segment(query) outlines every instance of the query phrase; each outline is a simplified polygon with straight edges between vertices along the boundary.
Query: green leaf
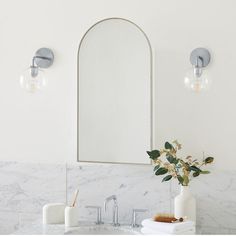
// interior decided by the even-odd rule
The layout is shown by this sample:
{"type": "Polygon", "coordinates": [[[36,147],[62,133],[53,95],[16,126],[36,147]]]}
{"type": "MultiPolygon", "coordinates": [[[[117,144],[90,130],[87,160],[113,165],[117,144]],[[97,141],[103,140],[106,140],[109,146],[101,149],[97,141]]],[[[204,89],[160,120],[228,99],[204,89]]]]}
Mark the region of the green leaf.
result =
{"type": "Polygon", "coordinates": [[[169,181],[172,177],[172,175],[169,175],[165,176],[162,180],[162,182],[167,181],[169,181]]]}
{"type": "Polygon", "coordinates": [[[199,167],[194,166],[190,166],[190,170],[197,172],[201,172],[201,169],[197,168],[199,167]]]}
{"type": "Polygon", "coordinates": [[[201,171],[201,174],[209,174],[211,172],[209,171],[201,171]]]}
{"type": "Polygon", "coordinates": [[[156,169],[159,169],[160,165],[156,165],[153,170],[154,172],[158,170],[156,169]]]}
{"type": "Polygon", "coordinates": [[[169,142],[165,142],[165,149],[173,149],[173,147],[169,142]]]}
{"type": "Polygon", "coordinates": [[[175,158],[173,163],[176,165],[178,164],[179,160],[180,159],[175,158]]]}
{"type": "Polygon", "coordinates": [[[169,162],[170,163],[174,163],[175,158],[171,155],[168,154],[167,153],[166,158],[169,162]]]}
{"type": "Polygon", "coordinates": [[[207,157],[204,162],[206,163],[204,164],[208,164],[213,162],[214,160],[214,158],[212,157],[207,157]]]}
{"type": "Polygon", "coordinates": [[[173,155],[168,154],[167,153],[166,158],[169,162],[169,163],[173,164],[172,163],[176,165],[177,164],[179,160],[172,156],[173,155]]]}
{"type": "Polygon", "coordinates": [[[177,174],[177,178],[180,184],[182,185],[184,180],[182,176],[178,175],[177,174]]]}
{"type": "Polygon", "coordinates": [[[167,173],[168,171],[169,170],[163,167],[159,168],[155,173],[155,175],[162,175],[167,173]]]}
{"type": "Polygon", "coordinates": [[[196,177],[200,175],[200,172],[197,171],[193,173],[193,177],[196,177]]]}
{"type": "Polygon", "coordinates": [[[156,160],[159,156],[160,158],[160,151],[158,150],[153,150],[151,151],[147,151],[147,153],[152,160],[156,160]]]}

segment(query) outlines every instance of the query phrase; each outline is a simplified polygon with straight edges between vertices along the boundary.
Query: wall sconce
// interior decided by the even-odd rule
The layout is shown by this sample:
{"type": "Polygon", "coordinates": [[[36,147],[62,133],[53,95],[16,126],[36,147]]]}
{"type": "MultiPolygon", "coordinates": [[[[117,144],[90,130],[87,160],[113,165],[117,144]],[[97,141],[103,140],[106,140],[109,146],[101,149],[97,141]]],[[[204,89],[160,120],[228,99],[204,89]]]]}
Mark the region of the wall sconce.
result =
{"type": "Polygon", "coordinates": [[[53,51],[47,48],[40,48],[40,49],[36,51],[35,56],[33,57],[31,66],[20,76],[20,83],[22,88],[28,90],[26,91],[34,93],[37,90],[39,90],[46,85],[46,81],[44,75],[44,71],[40,69],[43,68],[47,68],[51,66],[53,64],[54,60],[54,56],[53,51]]]}
{"type": "Polygon", "coordinates": [[[186,87],[190,89],[195,92],[200,92],[207,89],[210,85],[210,81],[208,76],[205,70],[203,69],[209,64],[211,57],[211,56],[208,50],[204,48],[195,48],[191,53],[190,57],[190,61],[193,66],[194,67],[187,71],[184,82],[186,87]]]}

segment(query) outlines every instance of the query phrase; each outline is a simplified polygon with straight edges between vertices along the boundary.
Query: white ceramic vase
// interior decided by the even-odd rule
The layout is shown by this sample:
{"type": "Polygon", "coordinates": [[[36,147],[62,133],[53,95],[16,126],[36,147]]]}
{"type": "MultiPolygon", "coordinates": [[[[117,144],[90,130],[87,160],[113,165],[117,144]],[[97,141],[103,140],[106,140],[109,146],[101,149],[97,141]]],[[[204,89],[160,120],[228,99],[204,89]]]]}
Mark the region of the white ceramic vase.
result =
{"type": "Polygon", "coordinates": [[[191,192],[189,188],[189,186],[181,186],[181,190],[180,194],[175,197],[174,206],[175,214],[175,218],[185,217],[189,220],[196,222],[196,201],[191,192]]]}

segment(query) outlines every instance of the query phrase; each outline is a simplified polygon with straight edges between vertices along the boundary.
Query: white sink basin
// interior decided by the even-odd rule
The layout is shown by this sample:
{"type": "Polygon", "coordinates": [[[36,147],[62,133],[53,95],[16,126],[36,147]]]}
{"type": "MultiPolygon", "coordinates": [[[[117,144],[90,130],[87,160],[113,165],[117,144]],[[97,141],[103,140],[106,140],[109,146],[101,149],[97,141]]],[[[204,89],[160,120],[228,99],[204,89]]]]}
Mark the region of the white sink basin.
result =
{"type": "Polygon", "coordinates": [[[37,220],[39,221],[32,222],[23,226],[13,233],[15,235],[64,235],[62,234],[69,235],[141,235],[140,228],[131,228],[130,226],[124,225],[117,227],[115,227],[109,224],[99,225],[97,225],[92,222],[84,221],[80,221],[78,227],[71,227],[69,228],[62,224],[43,225],[41,220],[37,220]]]}
{"type": "Polygon", "coordinates": [[[65,231],[65,234],[68,235],[135,235],[142,234],[137,230],[135,230],[130,227],[126,226],[112,227],[114,226],[104,225],[95,226],[83,226],[74,228],[70,228],[65,231]]]}

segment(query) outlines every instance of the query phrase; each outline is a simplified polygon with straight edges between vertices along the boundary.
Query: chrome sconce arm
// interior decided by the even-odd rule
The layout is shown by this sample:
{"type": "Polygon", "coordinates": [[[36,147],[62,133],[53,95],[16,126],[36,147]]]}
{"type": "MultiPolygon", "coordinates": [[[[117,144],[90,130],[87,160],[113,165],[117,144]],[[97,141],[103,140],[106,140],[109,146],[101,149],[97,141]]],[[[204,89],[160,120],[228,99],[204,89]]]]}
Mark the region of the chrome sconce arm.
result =
{"type": "Polygon", "coordinates": [[[47,68],[49,67],[53,64],[54,60],[54,56],[53,51],[47,48],[40,48],[40,49],[36,51],[35,55],[32,60],[32,65],[30,67],[31,69],[31,73],[32,77],[36,77],[38,74],[38,68],[47,68]]]}
{"type": "Polygon", "coordinates": [[[20,78],[20,82],[22,87],[23,88],[30,92],[34,92],[37,90],[42,88],[46,84],[45,79],[39,69],[43,68],[44,69],[49,67],[53,64],[54,60],[54,55],[51,49],[47,48],[40,48],[39,51],[38,49],[32,59],[32,63],[29,68],[29,70],[24,73],[20,78]],[[40,74],[41,76],[38,75],[40,74]]]}
{"type": "Polygon", "coordinates": [[[202,69],[207,66],[210,62],[211,56],[210,57],[210,53],[207,49],[203,48],[196,48],[191,52],[190,59],[191,64],[193,65],[195,70],[196,70],[196,74],[194,74],[198,77],[200,77],[202,73],[202,69]]]}

